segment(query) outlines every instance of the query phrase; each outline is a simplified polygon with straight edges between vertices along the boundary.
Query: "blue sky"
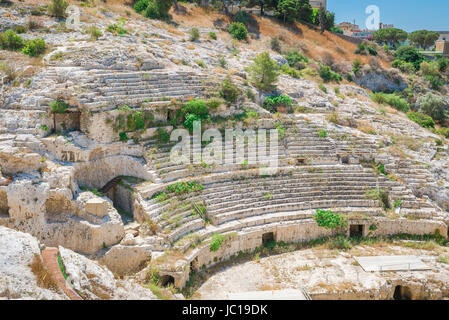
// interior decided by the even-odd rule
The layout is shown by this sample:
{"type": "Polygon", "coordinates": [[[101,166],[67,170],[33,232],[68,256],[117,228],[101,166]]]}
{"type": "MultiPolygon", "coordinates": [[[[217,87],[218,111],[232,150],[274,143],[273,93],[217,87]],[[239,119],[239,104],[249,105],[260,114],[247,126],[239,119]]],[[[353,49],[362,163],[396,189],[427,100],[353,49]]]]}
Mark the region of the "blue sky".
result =
{"type": "Polygon", "coordinates": [[[328,10],[336,13],[336,22],[339,23],[345,21],[353,22],[354,18],[361,29],[365,29],[365,21],[368,16],[365,12],[366,7],[370,5],[375,5],[379,7],[380,11],[380,21],[385,24],[391,24],[408,32],[423,29],[438,31],[445,31],[449,30],[449,0],[328,0],[328,10]]]}

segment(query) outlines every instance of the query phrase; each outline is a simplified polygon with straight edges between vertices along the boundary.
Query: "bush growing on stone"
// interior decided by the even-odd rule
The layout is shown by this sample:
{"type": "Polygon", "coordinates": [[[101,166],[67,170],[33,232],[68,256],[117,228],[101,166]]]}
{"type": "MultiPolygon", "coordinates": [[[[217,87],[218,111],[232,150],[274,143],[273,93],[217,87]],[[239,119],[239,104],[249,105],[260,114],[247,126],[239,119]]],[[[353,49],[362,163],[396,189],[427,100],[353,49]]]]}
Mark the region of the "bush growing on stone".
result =
{"type": "Polygon", "coordinates": [[[50,105],[51,109],[53,113],[65,113],[69,106],[65,101],[61,100],[56,100],[50,103],[50,105]]]}
{"type": "Polygon", "coordinates": [[[375,93],[371,94],[371,99],[375,102],[379,104],[386,104],[391,106],[400,111],[405,112],[409,111],[409,105],[405,99],[399,97],[394,94],[388,94],[377,92],[379,93],[375,93]]]}
{"type": "Polygon", "coordinates": [[[149,1],[148,5],[145,11],[145,15],[147,18],[156,19],[165,19],[169,17],[168,14],[169,11],[174,2],[174,0],[151,0],[153,1],[149,1]]]}
{"type": "Polygon", "coordinates": [[[138,0],[134,5],[134,10],[139,13],[140,13],[146,10],[149,4],[149,0],[138,0]]]}
{"type": "Polygon", "coordinates": [[[127,33],[127,30],[123,28],[122,23],[118,24],[117,22],[116,24],[112,24],[107,27],[107,31],[113,33],[115,35],[123,35],[127,33]]]}
{"type": "Polygon", "coordinates": [[[94,26],[92,26],[87,29],[87,35],[88,33],[91,37],[91,39],[96,40],[100,37],[102,36],[102,34],[101,30],[94,26]]]}
{"type": "Polygon", "coordinates": [[[206,101],[206,103],[207,107],[211,110],[215,110],[216,109],[221,105],[223,101],[220,99],[214,98],[210,98],[210,99],[206,101]]]}
{"type": "Polygon", "coordinates": [[[241,93],[237,86],[235,85],[230,77],[228,77],[223,80],[221,87],[219,91],[219,96],[229,103],[235,103],[240,95],[241,93]]]}
{"type": "Polygon", "coordinates": [[[208,114],[208,109],[206,103],[201,99],[195,99],[186,103],[182,108],[183,113],[186,114],[194,114],[199,116],[204,119],[207,118],[208,114]]]}
{"type": "Polygon", "coordinates": [[[214,234],[212,237],[212,241],[210,244],[210,251],[213,252],[218,251],[222,244],[225,239],[225,238],[223,235],[219,234],[214,234]]]}
{"type": "Polygon", "coordinates": [[[170,193],[174,193],[176,195],[180,195],[189,193],[193,192],[197,192],[203,190],[204,186],[194,181],[188,182],[180,181],[182,182],[177,182],[170,185],[166,188],[166,191],[170,193]]]}
{"type": "Polygon", "coordinates": [[[415,122],[421,126],[425,128],[434,128],[435,124],[434,120],[429,116],[425,114],[417,112],[408,112],[407,115],[409,119],[415,122]]]}
{"type": "Polygon", "coordinates": [[[8,30],[0,34],[0,48],[4,50],[8,50],[15,51],[22,49],[24,45],[24,42],[22,38],[15,33],[15,32],[11,30],[8,30]]]}
{"type": "Polygon", "coordinates": [[[324,82],[336,81],[337,82],[342,81],[342,76],[339,74],[332,71],[329,66],[321,66],[319,70],[319,74],[321,78],[322,78],[324,82]]]}
{"type": "Polygon", "coordinates": [[[278,37],[272,37],[270,43],[271,49],[276,52],[281,52],[281,45],[278,37]]]}
{"type": "Polygon", "coordinates": [[[234,22],[239,22],[245,25],[245,26],[249,26],[248,25],[250,21],[250,16],[248,12],[241,10],[235,14],[234,19],[233,17],[234,22]]]}
{"type": "Polygon", "coordinates": [[[418,97],[417,103],[421,112],[428,115],[434,119],[434,120],[439,121],[446,119],[446,110],[447,106],[443,98],[431,93],[429,93],[424,96],[418,97]]]}
{"type": "Polygon", "coordinates": [[[244,24],[240,22],[233,22],[230,26],[229,28],[229,32],[235,39],[240,40],[245,40],[247,37],[247,30],[244,24]]]}
{"type": "Polygon", "coordinates": [[[208,34],[211,39],[216,40],[217,40],[217,36],[215,32],[209,32],[208,34]]]}
{"type": "Polygon", "coordinates": [[[287,95],[281,95],[277,96],[267,96],[263,104],[263,107],[267,110],[271,112],[276,112],[278,107],[282,107],[281,106],[285,107],[290,111],[292,107],[292,103],[291,98],[287,95]]]}
{"type": "Polygon", "coordinates": [[[415,70],[419,70],[421,62],[424,61],[424,56],[413,47],[411,46],[401,46],[395,53],[395,59],[396,59],[411,63],[415,66],[415,70]]]}
{"type": "Polygon", "coordinates": [[[188,113],[185,115],[185,119],[183,123],[185,128],[190,129],[188,130],[193,131],[193,126],[195,121],[201,121],[201,117],[200,116],[195,114],[188,113]]]}
{"type": "Polygon", "coordinates": [[[227,64],[227,62],[225,58],[221,56],[221,57],[218,58],[218,62],[220,66],[220,67],[225,68],[226,68],[227,64]]]}
{"type": "Polygon", "coordinates": [[[392,65],[393,67],[398,69],[405,73],[411,74],[415,72],[416,71],[415,67],[412,63],[403,61],[404,60],[397,60],[397,59],[393,61],[392,65]]]}
{"type": "Polygon", "coordinates": [[[189,32],[190,36],[190,41],[195,41],[199,40],[200,36],[200,32],[199,32],[198,28],[194,28],[196,27],[192,28],[191,28],[189,32]]]}
{"type": "Polygon", "coordinates": [[[378,53],[376,48],[368,44],[363,42],[364,43],[360,43],[354,53],[356,54],[365,55],[370,55],[377,56],[378,53]]]}
{"type": "Polygon", "coordinates": [[[127,127],[130,131],[134,131],[144,129],[145,125],[145,121],[143,112],[139,111],[136,111],[127,116],[127,127]]]}
{"type": "Polygon", "coordinates": [[[316,213],[313,217],[316,222],[317,222],[318,226],[328,229],[337,229],[343,227],[345,227],[347,224],[345,217],[339,214],[334,213],[330,210],[324,210],[318,209],[317,208],[316,213]]]}
{"type": "Polygon", "coordinates": [[[69,4],[67,1],[63,0],[52,0],[52,4],[49,5],[48,10],[49,14],[52,16],[59,18],[64,18],[66,15],[66,10],[69,5],[69,4]]]}
{"type": "Polygon", "coordinates": [[[127,133],[125,132],[120,132],[119,135],[120,142],[121,141],[125,142],[129,140],[128,136],[127,138],[127,133]]]}
{"type": "Polygon", "coordinates": [[[22,49],[22,53],[33,57],[37,57],[45,52],[46,46],[45,41],[42,39],[32,39],[34,40],[30,40],[26,41],[24,48],[22,49]]]}
{"type": "Polygon", "coordinates": [[[270,58],[269,52],[265,52],[256,56],[253,63],[248,70],[250,75],[251,81],[257,88],[263,91],[268,91],[273,89],[276,87],[275,84],[277,82],[280,71],[280,69],[276,62],[270,58]]]}
{"type": "Polygon", "coordinates": [[[302,69],[306,66],[303,64],[308,63],[309,59],[297,51],[293,50],[292,50],[285,54],[284,56],[288,63],[290,67],[292,67],[298,69],[302,69]]]}

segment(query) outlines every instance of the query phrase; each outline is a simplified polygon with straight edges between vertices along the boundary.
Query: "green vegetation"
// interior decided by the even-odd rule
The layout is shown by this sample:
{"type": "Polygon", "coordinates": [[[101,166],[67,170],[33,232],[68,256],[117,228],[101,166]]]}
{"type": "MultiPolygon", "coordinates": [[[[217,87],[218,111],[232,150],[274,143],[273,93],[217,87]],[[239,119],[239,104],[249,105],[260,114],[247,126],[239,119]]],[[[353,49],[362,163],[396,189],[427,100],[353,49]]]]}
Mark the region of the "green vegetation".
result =
{"type": "Polygon", "coordinates": [[[389,198],[388,192],[382,189],[370,189],[372,190],[368,190],[365,194],[366,198],[368,198],[374,200],[380,200],[382,203],[384,209],[389,209],[390,207],[389,201],[388,196],[389,198]]]}
{"type": "Polygon", "coordinates": [[[138,0],[134,5],[134,10],[139,13],[141,13],[146,10],[149,4],[149,0],[138,0]]]}
{"type": "Polygon", "coordinates": [[[271,37],[270,44],[271,49],[276,52],[281,52],[281,44],[278,37],[271,37]]]}
{"type": "Polygon", "coordinates": [[[274,89],[280,72],[279,67],[275,61],[271,59],[268,52],[264,52],[256,56],[253,63],[249,68],[249,72],[252,83],[259,89],[263,91],[268,91],[274,89]]]}
{"type": "Polygon", "coordinates": [[[408,112],[407,115],[409,119],[417,123],[421,126],[425,128],[434,128],[435,124],[434,120],[429,116],[425,114],[418,112],[408,112]]]}
{"type": "Polygon", "coordinates": [[[126,34],[127,32],[127,31],[124,27],[124,22],[119,22],[121,23],[117,23],[109,25],[108,24],[107,31],[113,33],[111,34],[122,36],[126,34]]]}
{"type": "Polygon", "coordinates": [[[408,35],[408,38],[413,45],[426,49],[431,46],[433,46],[435,42],[440,37],[439,33],[433,31],[423,30],[419,30],[413,32],[408,35]]]}
{"type": "Polygon", "coordinates": [[[231,104],[236,102],[241,93],[240,89],[235,85],[230,77],[226,77],[223,81],[221,85],[221,87],[219,91],[219,96],[225,100],[227,102],[231,104]]]}
{"type": "Polygon", "coordinates": [[[326,130],[322,129],[320,129],[319,131],[318,129],[318,134],[321,138],[325,138],[327,137],[327,133],[326,130]]]}
{"type": "Polygon", "coordinates": [[[443,121],[446,117],[446,113],[445,111],[447,106],[445,100],[440,96],[431,93],[427,93],[426,95],[418,98],[417,103],[421,112],[429,116],[433,119],[437,121],[443,121]]]}
{"type": "Polygon", "coordinates": [[[191,28],[189,32],[190,36],[190,41],[195,41],[199,40],[200,36],[200,34],[199,29],[194,27],[195,28],[191,28]]]}
{"type": "Polygon", "coordinates": [[[336,82],[342,81],[342,77],[340,74],[333,72],[329,66],[320,66],[319,73],[320,76],[323,80],[325,82],[335,81],[336,82]]]}
{"type": "Polygon", "coordinates": [[[177,182],[170,185],[166,187],[165,191],[162,191],[154,194],[151,198],[151,199],[155,199],[158,201],[164,201],[168,199],[169,197],[173,195],[178,196],[188,194],[194,192],[198,192],[204,189],[203,185],[199,184],[195,181],[191,181],[187,182],[181,181],[182,182],[177,182]]]}
{"type": "Polygon", "coordinates": [[[330,210],[324,210],[318,209],[317,208],[316,213],[313,217],[319,226],[328,229],[336,229],[347,226],[347,222],[344,216],[335,213],[330,210]]]}
{"type": "Polygon", "coordinates": [[[23,48],[24,44],[24,40],[13,31],[11,30],[7,30],[7,31],[0,33],[0,48],[4,50],[17,51],[23,48]]]}
{"type": "Polygon", "coordinates": [[[50,103],[51,111],[54,113],[65,113],[69,106],[65,101],[61,100],[56,100],[50,103]]]}
{"type": "Polygon", "coordinates": [[[357,54],[364,55],[368,55],[377,56],[378,53],[376,48],[373,46],[365,42],[361,42],[363,43],[358,44],[358,46],[354,53],[357,54]]]}
{"type": "Polygon", "coordinates": [[[217,40],[217,36],[215,32],[209,32],[208,35],[212,40],[217,40]]]}
{"type": "Polygon", "coordinates": [[[372,100],[377,103],[380,104],[389,105],[396,109],[400,111],[405,112],[409,111],[409,105],[406,100],[394,94],[388,94],[377,92],[379,93],[374,93],[370,95],[372,100]]]}
{"type": "Polygon", "coordinates": [[[245,40],[247,37],[248,32],[244,24],[240,22],[232,22],[229,28],[229,32],[232,36],[234,38],[238,40],[245,40]]]}
{"type": "Polygon", "coordinates": [[[46,46],[45,41],[42,39],[32,39],[34,40],[29,40],[25,42],[25,45],[21,52],[32,57],[36,57],[39,56],[45,52],[46,46]]]}
{"type": "Polygon", "coordinates": [[[66,10],[69,5],[69,4],[67,1],[63,0],[52,0],[52,2],[48,7],[48,13],[52,16],[59,18],[64,18],[66,15],[66,10]]]}
{"type": "Polygon", "coordinates": [[[292,107],[292,103],[291,98],[287,95],[280,95],[278,96],[267,96],[265,100],[264,99],[263,107],[267,110],[271,112],[276,112],[278,107],[283,107],[287,108],[288,111],[291,111],[292,107]]]}
{"type": "Polygon", "coordinates": [[[414,47],[410,46],[401,46],[395,53],[395,59],[398,60],[411,63],[415,66],[415,70],[419,70],[421,64],[424,60],[424,58],[422,54],[417,51],[414,47]]]}
{"type": "Polygon", "coordinates": [[[210,244],[210,251],[213,252],[218,251],[225,239],[225,237],[221,234],[217,234],[217,233],[212,236],[212,241],[210,244]]]}
{"type": "Polygon", "coordinates": [[[375,32],[374,32],[373,36],[374,40],[383,44],[390,44],[394,46],[397,46],[399,42],[405,41],[407,39],[408,35],[406,31],[396,28],[383,28],[385,29],[380,29],[375,32]]]}

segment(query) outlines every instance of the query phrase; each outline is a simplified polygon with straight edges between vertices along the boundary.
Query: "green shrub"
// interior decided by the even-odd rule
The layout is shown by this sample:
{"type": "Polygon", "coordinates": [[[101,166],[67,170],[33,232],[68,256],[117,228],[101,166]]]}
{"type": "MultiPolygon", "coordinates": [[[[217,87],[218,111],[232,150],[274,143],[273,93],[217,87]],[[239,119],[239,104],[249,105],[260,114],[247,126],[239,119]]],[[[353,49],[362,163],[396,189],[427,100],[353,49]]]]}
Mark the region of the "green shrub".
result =
{"type": "Polygon", "coordinates": [[[196,27],[192,28],[191,28],[189,32],[190,36],[190,41],[195,41],[199,40],[200,36],[200,32],[199,32],[198,28],[194,28],[196,27]]]}
{"type": "Polygon", "coordinates": [[[215,32],[209,32],[208,34],[211,39],[216,40],[217,40],[217,36],[215,32]]]}
{"type": "Polygon", "coordinates": [[[352,242],[347,237],[343,236],[339,236],[329,240],[328,244],[328,248],[331,249],[347,250],[352,248],[352,242]]]}
{"type": "Polygon", "coordinates": [[[234,84],[231,78],[228,77],[223,80],[221,87],[219,91],[219,96],[229,103],[235,103],[240,95],[241,93],[237,86],[234,84]]]}
{"type": "Polygon", "coordinates": [[[301,78],[301,72],[296,69],[291,67],[287,64],[285,64],[281,66],[281,72],[292,77],[293,78],[301,78]]]}
{"type": "Polygon", "coordinates": [[[121,132],[120,131],[119,136],[120,141],[123,141],[124,142],[129,140],[128,136],[127,138],[127,133],[125,132],[121,132]]]}
{"type": "Polygon", "coordinates": [[[380,104],[386,104],[391,106],[400,111],[405,112],[409,111],[409,105],[405,99],[399,97],[394,94],[376,93],[374,93],[370,95],[372,100],[377,103],[380,104]]]}
{"type": "Polygon", "coordinates": [[[449,60],[448,58],[444,58],[442,57],[437,61],[440,72],[445,72],[446,70],[449,66],[449,60]]]}
{"type": "Polygon", "coordinates": [[[213,252],[218,251],[222,244],[225,239],[225,237],[221,234],[217,234],[217,233],[212,236],[212,241],[210,244],[210,251],[213,252]]]}
{"type": "Polygon", "coordinates": [[[417,112],[408,112],[407,115],[410,120],[415,122],[417,123],[421,126],[425,128],[434,128],[435,124],[434,120],[429,116],[425,114],[417,112]]]}
{"type": "Polygon", "coordinates": [[[8,30],[0,34],[0,48],[4,50],[8,50],[15,51],[22,49],[24,45],[24,42],[22,38],[15,33],[15,32],[11,30],[8,30]]]}
{"type": "Polygon", "coordinates": [[[251,81],[257,88],[263,91],[266,91],[274,89],[278,78],[280,69],[276,62],[270,58],[269,52],[264,52],[256,56],[253,63],[248,70],[250,75],[251,81]]]}
{"type": "Polygon", "coordinates": [[[316,213],[313,217],[316,222],[317,222],[318,226],[323,227],[327,229],[337,229],[343,227],[345,227],[347,224],[345,217],[339,214],[334,213],[330,210],[324,210],[318,209],[317,208],[316,213]]]}
{"type": "Polygon", "coordinates": [[[127,33],[127,30],[123,28],[122,24],[116,23],[117,24],[112,24],[107,27],[107,31],[113,33],[115,35],[119,35],[121,36],[127,33]]]}
{"type": "Polygon", "coordinates": [[[433,119],[437,121],[440,121],[446,118],[446,115],[445,111],[447,107],[445,101],[442,97],[431,93],[429,93],[424,96],[419,97],[417,101],[421,112],[428,115],[433,119]]]}
{"type": "Polygon", "coordinates": [[[174,2],[173,0],[150,0],[147,7],[144,13],[147,18],[156,19],[165,19],[169,17],[168,13],[170,9],[174,2]]]}
{"type": "Polygon", "coordinates": [[[270,41],[270,45],[272,50],[276,52],[281,52],[281,45],[278,37],[272,37],[270,41]]]}
{"type": "Polygon", "coordinates": [[[30,40],[26,41],[25,46],[22,50],[22,53],[33,57],[37,57],[45,52],[46,46],[45,41],[42,39],[32,39],[34,40],[30,40]]]}
{"type": "Polygon", "coordinates": [[[178,195],[189,194],[187,193],[202,191],[204,188],[204,186],[200,184],[195,181],[190,181],[186,182],[184,181],[180,181],[182,182],[177,182],[167,186],[166,190],[168,193],[172,193],[176,195],[178,195]]]}
{"type": "Polygon", "coordinates": [[[360,60],[359,59],[355,59],[353,63],[353,69],[352,69],[355,75],[356,74],[357,74],[360,69],[360,68],[362,64],[360,60]]]}
{"type": "Polygon", "coordinates": [[[149,4],[149,0],[140,0],[136,2],[134,6],[134,10],[139,13],[140,13],[146,10],[149,4]]]}
{"type": "Polygon", "coordinates": [[[130,131],[134,131],[144,129],[145,125],[145,121],[143,112],[139,111],[135,111],[127,117],[127,127],[130,131]]]}
{"type": "Polygon", "coordinates": [[[411,63],[415,66],[415,70],[419,70],[421,63],[424,59],[423,55],[417,51],[414,47],[410,46],[401,46],[395,53],[395,57],[396,59],[411,63]]]}
{"type": "Polygon", "coordinates": [[[240,10],[235,14],[234,19],[233,17],[234,22],[238,22],[243,24],[246,26],[248,26],[250,20],[250,16],[247,11],[240,10]]]}
{"type": "Polygon", "coordinates": [[[208,116],[208,109],[206,104],[203,100],[199,99],[195,99],[188,102],[182,107],[182,111],[184,114],[188,114],[188,113],[197,115],[204,119],[208,116]]]}
{"type": "Polygon", "coordinates": [[[65,101],[61,100],[57,100],[50,103],[51,111],[54,113],[65,113],[69,106],[65,101]]]}
{"type": "Polygon", "coordinates": [[[185,128],[190,129],[188,130],[193,131],[193,126],[195,121],[201,121],[201,117],[199,115],[187,113],[185,116],[184,124],[185,128]]]}
{"type": "Polygon", "coordinates": [[[415,72],[416,71],[415,67],[412,63],[397,59],[393,61],[392,65],[393,67],[398,69],[405,73],[411,74],[415,72]]]}
{"type": "Polygon", "coordinates": [[[52,0],[52,4],[49,5],[48,10],[49,14],[52,16],[59,18],[64,18],[66,15],[66,10],[69,5],[69,4],[67,1],[63,0],[52,0]]]}
{"type": "Polygon", "coordinates": [[[227,64],[227,63],[226,59],[222,56],[221,55],[218,59],[218,64],[219,62],[220,67],[225,68],[226,68],[227,64]]]}
{"type": "Polygon", "coordinates": [[[244,24],[240,22],[233,22],[230,26],[229,28],[229,32],[235,39],[240,40],[245,40],[247,37],[247,30],[244,24]]]}
{"type": "Polygon", "coordinates": [[[271,112],[275,112],[277,111],[277,107],[281,107],[281,106],[285,107],[290,111],[292,108],[292,103],[291,98],[287,95],[281,95],[277,96],[267,96],[265,100],[264,99],[263,107],[267,110],[271,112]]]}
{"type": "Polygon", "coordinates": [[[321,138],[325,138],[327,137],[327,133],[326,130],[322,129],[321,128],[318,132],[318,134],[321,138]]]}
{"type": "Polygon", "coordinates": [[[160,142],[163,143],[168,143],[170,140],[170,134],[168,132],[161,128],[158,128],[154,137],[160,142]]]}
{"type": "Polygon", "coordinates": [[[335,73],[331,70],[329,66],[320,66],[319,74],[321,78],[322,78],[324,82],[335,81],[337,82],[342,81],[342,76],[339,74],[335,73]]]}
{"type": "Polygon", "coordinates": [[[324,84],[319,84],[319,86],[318,86],[320,90],[321,90],[326,93],[327,93],[327,89],[326,86],[322,85],[324,84]]]}
{"type": "Polygon", "coordinates": [[[354,53],[356,54],[365,55],[370,55],[377,56],[378,53],[376,48],[364,42],[363,42],[359,44],[358,45],[358,46],[354,53]]]}
{"type": "Polygon", "coordinates": [[[101,30],[94,26],[92,26],[87,29],[87,33],[91,36],[91,39],[97,40],[98,38],[102,36],[102,34],[101,30]]]}
{"type": "Polygon", "coordinates": [[[388,192],[383,190],[384,189],[370,189],[372,190],[368,190],[365,194],[365,197],[374,200],[380,200],[382,203],[384,209],[389,209],[390,207],[388,196],[388,192]]]}
{"type": "Polygon", "coordinates": [[[308,58],[307,58],[303,55],[297,51],[293,50],[292,50],[285,54],[284,56],[288,63],[290,67],[292,67],[300,70],[304,68],[304,64],[307,63],[308,63],[308,58]]]}
{"type": "Polygon", "coordinates": [[[449,138],[449,128],[445,127],[438,129],[436,131],[437,134],[446,138],[449,138]]]}
{"type": "Polygon", "coordinates": [[[206,101],[206,104],[209,110],[215,110],[221,105],[223,101],[220,99],[215,98],[211,98],[206,101]]]}

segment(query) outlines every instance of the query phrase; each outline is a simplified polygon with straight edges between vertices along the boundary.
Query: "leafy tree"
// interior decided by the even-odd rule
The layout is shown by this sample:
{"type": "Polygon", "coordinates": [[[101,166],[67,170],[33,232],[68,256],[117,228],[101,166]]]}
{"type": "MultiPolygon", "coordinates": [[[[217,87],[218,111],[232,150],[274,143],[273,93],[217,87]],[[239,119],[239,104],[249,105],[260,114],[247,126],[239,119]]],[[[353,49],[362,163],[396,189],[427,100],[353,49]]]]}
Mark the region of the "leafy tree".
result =
{"type": "Polygon", "coordinates": [[[408,38],[413,45],[420,47],[424,49],[425,49],[433,45],[434,45],[435,41],[439,39],[439,33],[433,31],[423,30],[418,30],[420,31],[416,31],[409,34],[408,38]]]}
{"type": "Polygon", "coordinates": [[[395,53],[395,58],[403,61],[412,63],[415,67],[416,71],[420,69],[420,65],[424,59],[423,55],[416,50],[413,46],[401,46],[395,53]]]}
{"type": "Polygon", "coordinates": [[[437,95],[429,93],[424,96],[419,97],[417,101],[421,112],[430,116],[435,120],[439,121],[444,120],[446,116],[445,112],[447,107],[445,102],[443,98],[437,95]]]}
{"type": "Polygon", "coordinates": [[[254,8],[252,7],[259,6],[260,8],[260,15],[263,16],[264,16],[264,10],[266,10],[275,9],[277,6],[278,0],[249,0],[245,1],[245,6],[249,8],[254,8]]]}
{"type": "Polygon", "coordinates": [[[249,68],[250,77],[253,84],[258,88],[263,91],[268,91],[274,89],[280,73],[279,67],[276,62],[271,59],[268,52],[264,52],[256,56],[253,63],[249,68]]]}
{"type": "Polygon", "coordinates": [[[145,16],[152,19],[164,19],[169,18],[168,13],[174,2],[173,0],[153,0],[149,2],[147,7],[145,11],[145,16]]]}
{"type": "Polygon", "coordinates": [[[65,11],[69,5],[69,4],[67,1],[63,0],[53,0],[52,3],[53,4],[50,4],[48,8],[49,12],[50,15],[59,18],[64,18],[66,15],[65,11]]]}
{"type": "Polygon", "coordinates": [[[379,42],[383,44],[390,44],[396,46],[398,43],[406,40],[408,36],[407,32],[401,29],[395,28],[387,28],[383,29],[380,29],[375,32],[374,32],[373,36],[374,40],[379,42]]]}
{"type": "Polygon", "coordinates": [[[284,23],[287,22],[293,22],[298,17],[299,9],[299,1],[297,0],[280,0],[276,9],[275,14],[278,18],[282,18],[284,23]]]}
{"type": "Polygon", "coordinates": [[[247,37],[247,30],[244,24],[240,22],[234,22],[230,25],[229,29],[229,33],[236,39],[241,40],[245,40],[247,37]]]}
{"type": "Polygon", "coordinates": [[[313,9],[309,2],[309,0],[299,0],[299,11],[298,18],[303,21],[310,23],[313,23],[313,9]]]}
{"type": "Polygon", "coordinates": [[[229,103],[233,103],[236,102],[241,92],[240,91],[236,85],[235,85],[230,77],[228,77],[223,80],[219,93],[220,97],[222,98],[229,103]]]}
{"type": "Polygon", "coordinates": [[[322,7],[321,6],[318,12],[319,24],[320,24],[321,32],[322,34],[325,30],[329,30],[335,26],[335,14],[328,11],[322,7]]]}
{"type": "Polygon", "coordinates": [[[19,36],[12,30],[8,30],[0,34],[0,49],[7,50],[16,51],[22,49],[24,45],[24,43],[23,39],[19,36]]]}

